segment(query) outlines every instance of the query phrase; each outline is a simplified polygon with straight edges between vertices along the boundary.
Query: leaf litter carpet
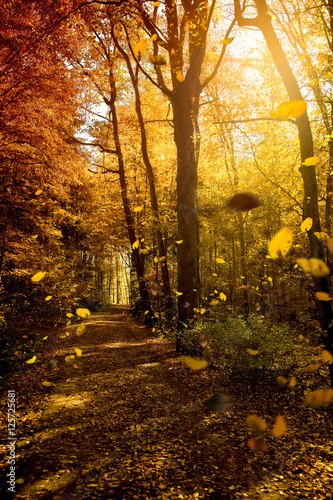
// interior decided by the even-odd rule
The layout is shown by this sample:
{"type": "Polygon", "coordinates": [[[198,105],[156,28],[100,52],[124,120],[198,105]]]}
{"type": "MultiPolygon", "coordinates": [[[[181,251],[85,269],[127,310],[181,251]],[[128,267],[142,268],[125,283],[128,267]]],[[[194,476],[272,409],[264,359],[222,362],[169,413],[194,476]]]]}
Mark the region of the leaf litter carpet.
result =
{"type": "MultiPolygon", "coordinates": [[[[221,370],[191,371],[168,342],[155,338],[151,330],[138,324],[123,306],[114,306],[107,311],[93,314],[86,320],[87,330],[80,338],[74,335],[65,340],[59,340],[59,330],[49,332],[49,346],[37,358],[43,365],[31,365],[25,372],[14,375],[7,389],[16,389],[17,411],[17,485],[15,494],[9,494],[8,498],[53,500],[82,499],[235,499],[239,498],[262,499],[331,499],[333,490],[332,409],[314,410],[304,406],[302,394],[275,385],[269,386],[259,379],[246,382],[231,378],[221,370]],[[245,424],[246,417],[252,413],[263,416],[271,426],[278,414],[284,415],[288,426],[286,434],[278,440],[265,435],[268,451],[257,454],[246,445],[254,435],[245,424]],[[208,411],[202,403],[216,393],[228,395],[236,404],[222,414],[208,411]],[[65,357],[74,353],[75,348],[83,352],[75,364],[65,362],[65,357]],[[48,372],[47,366],[53,358],[57,360],[57,367],[48,372]],[[53,382],[51,386],[42,385],[43,381],[53,382]]],[[[2,471],[4,479],[8,468],[4,457],[2,471]]]]}

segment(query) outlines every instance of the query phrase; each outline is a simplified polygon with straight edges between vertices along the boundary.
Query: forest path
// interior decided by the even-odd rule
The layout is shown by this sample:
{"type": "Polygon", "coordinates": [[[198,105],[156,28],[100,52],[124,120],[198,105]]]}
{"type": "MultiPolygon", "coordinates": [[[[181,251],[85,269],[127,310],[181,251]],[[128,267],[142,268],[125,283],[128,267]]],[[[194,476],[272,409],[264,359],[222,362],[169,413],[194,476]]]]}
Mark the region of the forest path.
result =
{"type": "MultiPolygon", "coordinates": [[[[47,354],[58,360],[58,367],[50,372],[44,371],[38,385],[46,397],[18,423],[18,437],[19,468],[16,479],[22,478],[24,483],[17,486],[16,499],[64,500],[71,499],[206,499],[217,500],[243,498],[275,500],[283,494],[289,499],[304,498],[291,494],[291,483],[280,474],[288,459],[292,460],[291,450],[299,456],[303,448],[292,438],[278,452],[273,448],[266,454],[255,454],[247,448],[248,432],[245,422],[252,396],[247,389],[241,394],[238,388],[224,387],[221,370],[192,371],[185,367],[181,358],[167,342],[155,338],[149,329],[138,324],[124,307],[116,306],[105,312],[93,314],[86,320],[87,330],[81,337],[74,335],[65,340],[58,340],[59,331],[52,351],[47,354]],[[223,414],[209,413],[201,403],[215,393],[228,394],[236,403],[233,409],[223,414]],[[82,350],[81,365],[77,368],[64,360],[65,356],[74,354],[74,347],[82,350]],[[41,386],[42,379],[54,381],[53,387],[41,386]]],[[[23,388],[17,391],[17,401],[24,397],[23,388]]],[[[299,482],[295,476],[296,487],[299,482]]]]}

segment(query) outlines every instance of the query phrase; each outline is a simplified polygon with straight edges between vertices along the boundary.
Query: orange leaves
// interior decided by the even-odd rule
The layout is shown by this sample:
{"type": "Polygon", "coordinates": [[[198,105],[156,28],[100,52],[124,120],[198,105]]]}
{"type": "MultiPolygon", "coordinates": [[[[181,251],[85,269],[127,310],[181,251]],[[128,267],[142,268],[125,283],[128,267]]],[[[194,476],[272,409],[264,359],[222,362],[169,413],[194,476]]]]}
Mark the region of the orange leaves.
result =
{"type": "Polygon", "coordinates": [[[147,46],[147,40],[143,39],[141,39],[135,46],[133,51],[135,56],[138,57],[142,55],[145,51],[147,46]]]}
{"type": "MultiPolygon", "coordinates": [[[[246,423],[249,428],[261,438],[262,434],[267,430],[267,424],[265,420],[254,414],[250,414],[246,419],[246,423]]],[[[274,438],[278,438],[284,435],[287,429],[287,425],[283,416],[277,415],[275,423],[271,431],[274,438]]],[[[267,443],[262,439],[252,438],[247,443],[250,449],[256,452],[264,452],[268,450],[267,443]]]]}
{"type": "Polygon", "coordinates": [[[323,301],[328,301],[332,300],[333,297],[329,296],[329,294],[325,292],[315,292],[315,296],[318,300],[323,301]]]}
{"type": "Polygon", "coordinates": [[[284,418],[280,415],[278,415],[276,419],[276,422],[272,430],[272,433],[275,438],[279,438],[280,437],[286,432],[287,426],[284,418]]]}
{"type": "Polygon", "coordinates": [[[304,403],[308,406],[309,406],[315,409],[317,408],[324,407],[328,406],[333,400],[333,389],[320,389],[312,392],[307,396],[304,403]]]}

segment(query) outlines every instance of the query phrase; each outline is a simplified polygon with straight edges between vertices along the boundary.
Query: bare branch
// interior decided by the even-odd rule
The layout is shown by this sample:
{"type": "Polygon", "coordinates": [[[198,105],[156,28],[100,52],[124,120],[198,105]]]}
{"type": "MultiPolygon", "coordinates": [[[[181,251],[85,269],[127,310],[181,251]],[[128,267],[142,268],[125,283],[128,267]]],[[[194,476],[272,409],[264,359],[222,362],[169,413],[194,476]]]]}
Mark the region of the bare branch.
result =
{"type": "Polygon", "coordinates": [[[260,121],[277,121],[279,122],[286,121],[296,125],[296,120],[290,119],[282,119],[271,117],[263,117],[261,118],[254,118],[234,120],[227,120],[212,122],[215,124],[229,124],[244,123],[260,121]]]}
{"type": "MultiPolygon", "coordinates": [[[[208,76],[201,86],[201,89],[204,89],[216,75],[218,71],[226,51],[227,45],[223,44],[223,46],[219,57],[212,72],[209,77],[208,76]]],[[[228,38],[232,30],[232,29],[236,23],[236,18],[234,18],[231,23],[227,31],[226,30],[225,38],[228,38]]]]}
{"type": "Polygon", "coordinates": [[[104,147],[102,144],[98,143],[90,143],[82,141],[68,134],[66,134],[70,139],[79,144],[86,146],[96,147],[100,148],[102,152],[104,152],[112,154],[117,154],[116,150],[109,149],[104,147]]]}

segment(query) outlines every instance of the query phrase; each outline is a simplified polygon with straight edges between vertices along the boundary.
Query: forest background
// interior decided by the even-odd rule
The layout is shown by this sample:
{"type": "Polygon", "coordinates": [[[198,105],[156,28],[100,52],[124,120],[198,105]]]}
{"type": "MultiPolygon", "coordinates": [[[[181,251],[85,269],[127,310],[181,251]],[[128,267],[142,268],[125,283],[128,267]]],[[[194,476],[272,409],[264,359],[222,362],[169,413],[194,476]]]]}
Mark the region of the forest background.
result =
{"type": "Polygon", "coordinates": [[[333,2],[287,0],[240,2],[193,0],[138,1],[8,0],[0,6],[0,179],[0,315],[2,371],[6,372],[23,364],[43,346],[42,328],[71,322],[79,306],[95,311],[111,303],[128,303],[156,334],[176,341],[177,349],[204,356],[214,365],[271,368],[282,362],[295,365],[299,347],[315,341],[325,354],[316,369],[332,381],[332,324],[331,285],[333,148],[332,94],[333,2]]]}

